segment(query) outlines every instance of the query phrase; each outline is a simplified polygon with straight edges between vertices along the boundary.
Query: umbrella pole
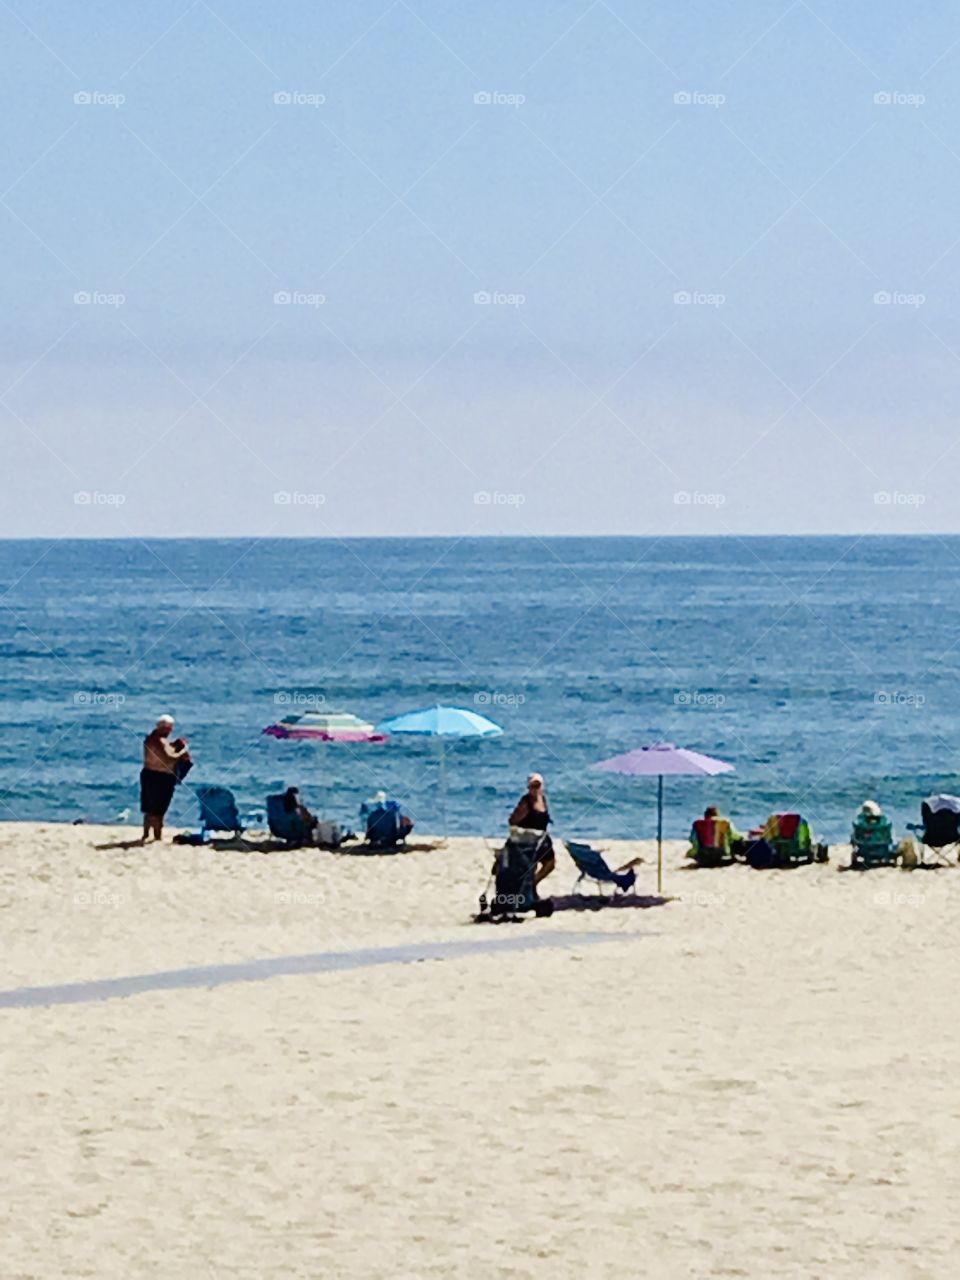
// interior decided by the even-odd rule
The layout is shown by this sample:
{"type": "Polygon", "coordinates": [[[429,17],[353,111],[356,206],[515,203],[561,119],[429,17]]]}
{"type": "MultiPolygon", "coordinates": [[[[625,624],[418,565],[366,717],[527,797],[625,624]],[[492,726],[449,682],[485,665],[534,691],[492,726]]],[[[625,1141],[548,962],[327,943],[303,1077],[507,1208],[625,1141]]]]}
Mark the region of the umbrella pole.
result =
{"type": "Polygon", "coordinates": [[[662,829],[663,807],[663,775],[658,775],[658,813],[657,836],[657,889],[658,895],[662,894],[663,883],[662,878],[662,829]]]}
{"type": "Polygon", "coordinates": [[[444,739],[440,734],[439,739],[440,754],[439,759],[441,816],[443,843],[447,842],[447,782],[444,739]]]}

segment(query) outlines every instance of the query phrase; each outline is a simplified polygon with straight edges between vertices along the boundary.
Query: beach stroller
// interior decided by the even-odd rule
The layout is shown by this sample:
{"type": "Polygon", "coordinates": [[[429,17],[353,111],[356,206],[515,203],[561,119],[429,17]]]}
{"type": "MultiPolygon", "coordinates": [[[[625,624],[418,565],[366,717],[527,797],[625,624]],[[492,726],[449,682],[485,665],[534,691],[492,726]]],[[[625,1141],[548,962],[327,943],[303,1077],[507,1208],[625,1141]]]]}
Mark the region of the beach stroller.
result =
{"type": "Polygon", "coordinates": [[[922,820],[920,824],[907,824],[908,829],[916,834],[922,845],[945,857],[947,851],[960,845],[960,798],[947,794],[937,794],[929,797],[921,803],[921,816],[922,820]]]}
{"type": "Polygon", "coordinates": [[[311,832],[301,816],[296,810],[288,810],[285,803],[285,796],[281,794],[268,795],[266,801],[268,827],[271,834],[276,838],[283,841],[291,848],[311,843],[311,832]]]}
{"type": "Polygon", "coordinates": [[[200,811],[201,836],[205,837],[209,832],[230,832],[236,836],[240,835],[243,830],[234,795],[227,787],[212,785],[210,786],[197,786],[196,790],[200,811]]]}
{"type": "Polygon", "coordinates": [[[494,893],[488,901],[486,889],[481,895],[478,921],[518,920],[524,913],[533,912],[538,916],[552,915],[553,906],[549,899],[541,900],[537,892],[536,871],[540,863],[553,856],[552,842],[546,831],[534,831],[513,827],[509,838],[495,856],[492,874],[494,893]]]}
{"type": "Polygon", "coordinates": [[[813,842],[808,822],[800,815],[795,813],[771,814],[763,828],[763,839],[772,851],[775,866],[787,867],[814,862],[824,862],[828,860],[828,846],[813,842]]]}
{"type": "Polygon", "coordinates": [[[574,893],[584,880],[592,881],[601,895],[603,891],[603,886],[608,884],[614,886],[614,893],[625,893],[632,889],[636,880],[636,872],[630,864],[615,870],[610,868],[601,851],[594,848],[588,844],[566,840],[566,847],[579,873],[574,889],[574,893]]]}
{"type": "Polygon", "coordinates": [[[851,867],[857,869],[867,869],[872,867],[895,865],[900,855],[900,850],[894,843],[892,826],[888,817],[881,815],[873,816],[860,812],[855,819],[851,836],[851,867]]]}

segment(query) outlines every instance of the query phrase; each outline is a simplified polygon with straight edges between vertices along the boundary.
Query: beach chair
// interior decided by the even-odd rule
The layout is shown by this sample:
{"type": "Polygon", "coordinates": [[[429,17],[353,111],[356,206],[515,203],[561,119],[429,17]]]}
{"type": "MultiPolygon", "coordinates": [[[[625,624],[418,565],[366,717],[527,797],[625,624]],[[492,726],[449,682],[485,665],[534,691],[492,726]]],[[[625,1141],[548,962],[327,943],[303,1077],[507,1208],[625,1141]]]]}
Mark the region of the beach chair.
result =
{"type": "Polygon", "coordinates": [[[196,786],[196,792],[200,810],[200,824],[202,837],[211,832],[230,832],[236,836],[242,834],[243,828],[233,793],[225,786],[196,786]]]}
{"type": "Polygon", "coordinates": [[[851,868],[866,869],[873,867],[895,865],[900,855],[900,850],[894,843],[891,821],[885,816],[873,817],[863,814],[858,814],[855,820],[851,836],[851,868]]]}
{"type": "Polygon", "coordinates": [[[413,828],[413,822],[402,813],[400,802],[393,800],[362,804],[360,812],[361,820],[365,825],[366,844],[372,849],[383,851],[395,851],[405,844],[406,837],[413,828]]]}
{"type": "Polygon", "coordinates": [[[267,818],[270,833],[276,838],[283,841],[291,848],[310,843],[311,833],[298,812],[287,810],[284,803],[285,798],[283,794],[269,795],[266,800],[267,818]]]}
{"type": "Polygon", "coordinates": [[[921,844],[943,857],[951,850],[960,846],[960,798],[946,794],[937,794],[929,797],[921,803],[921,824],[907,824],[907,829],[915,833],[921,844]]]}
{"type": "Polygon", "coordinates": [[[772,849],[776,866],[787,867],[809,863],[815,860],[822,862],[828,859],[827,845],[813,843],[808,823],[801,815],[794,813],[770,815],[763,829],[763,838],[772,849]]]}
{"type": "Polygon", "coordinates": [[[726,865],[734,861],[732,849],[733,831],[730,821],[721,817],[709,818],[704,817],[693,822],[691,833],[691,845],[687,855],[697,862],[698,866],[711,867],[726,865]]]}
{"type": "Polygon", "coordinates": [[[574,886],[574,893],[584,880],[593,882],[598,892],[602,894],[604,885],[612,885],[615,893],[626,893],[635,885],[636,873],[631,864],[615,870],[609,867],[601,851],[594,848],[588,844],[572,841],[566,841],[566,847],[579,873],[574,886]]]}

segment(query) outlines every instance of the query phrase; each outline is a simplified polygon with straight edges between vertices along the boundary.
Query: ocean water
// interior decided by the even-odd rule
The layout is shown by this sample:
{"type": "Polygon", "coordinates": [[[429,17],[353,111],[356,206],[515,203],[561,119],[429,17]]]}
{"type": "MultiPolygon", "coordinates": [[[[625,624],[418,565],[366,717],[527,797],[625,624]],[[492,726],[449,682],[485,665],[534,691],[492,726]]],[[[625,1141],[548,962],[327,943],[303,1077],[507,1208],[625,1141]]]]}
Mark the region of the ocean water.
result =
{"type": "Polygon", "coordinates": [[[380,787],[404,800],[422,832],[440,828],[437,744],[410,739],[362,746],[281,742],[261,735],[262,728],[292,710],[346,709],[372,721],[439,701],[475,708],[504,726],[501,739],[453,743],[447,748],[450,832],[500,833],[530,769],[544,774],[558,833],[591,837],[649,837],[655,833],[655,782],[591,773],[593,761],[662,738],[731,760],[737,773],[713,780],[668,780],[665,833],[682,837],[706,802],[718,803],[744,828],[778,809],[800,809],[826,839],[845,839],[854,809],[867,796],[879,799],[898,823],[918,819],[920,798],[931,790],[958,790],[960,538],[866,538],[0,541],[0,676],[5,727],[0,740],[0,819],[110,821],[127,808],[136,823],[141,740],[161,711],[174,714],[197,764],[173,803],[171,822],[196,822],[195,782],[220,782],[233,788],[245,813],[281,784],[297,784],[312,809],[353,824],[360,802],[380,787]]]}

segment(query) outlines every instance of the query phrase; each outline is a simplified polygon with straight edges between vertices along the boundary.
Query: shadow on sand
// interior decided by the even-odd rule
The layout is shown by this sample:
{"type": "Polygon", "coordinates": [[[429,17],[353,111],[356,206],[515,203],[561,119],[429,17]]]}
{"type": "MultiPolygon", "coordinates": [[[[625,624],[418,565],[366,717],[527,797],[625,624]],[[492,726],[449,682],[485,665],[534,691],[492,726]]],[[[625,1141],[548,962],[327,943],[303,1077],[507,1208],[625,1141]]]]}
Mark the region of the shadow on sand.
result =
{"type": "Polygon", "coordinates": [[[551,915],[562,912],[596,912],[607,909],[623,910],[630,909],[645,909],[664,906],[676,899],[668,896],[626,893],[617,895],[581,894],[558,895],[540,900],[541,911],[523,913],[507,912],[501,915],[491,915],[488,909],[482,909],[480,913],[471,917],[471,922],[481,924],[521,923],[529,919],[548,919],[551,915]]]}
{"type": "Polygon", "coordinates": [[[673,900],[670,896],[648,895],[640,895],[632,893],[625,893],[607,896],[596,894],[574,894],[555,896],[550,899],[553,905],[554,913],[569,911],[596,911],[608,909],[646,909],[666,905],[673,900]]]}
{"type": "MultiPolygon", "coordinates": [[[[265,854],[289,851],[293,849],[310,849],[318,853],[329,853],[358,856],[392,856],[418,852],[431,852],[443,846],[437,843],[409,843],[403,847],[395,849],[382,849],[372,848],[361,842],[344,844],[337,848],[328,846],[290,845],[283,841],[269,836],[250,840],[243,836],[212,839],[203,844],[176,840],[172,842],[177,847],[265,854]]],[[[155,841],[143,846],[138,838],[133,840],[113,842],[92,846],[99,851],[143,849],[146,853],[152,848],[155,841]]],[[[164,840],[163,845],[168,847],[171,842],[164,840]]]]}

